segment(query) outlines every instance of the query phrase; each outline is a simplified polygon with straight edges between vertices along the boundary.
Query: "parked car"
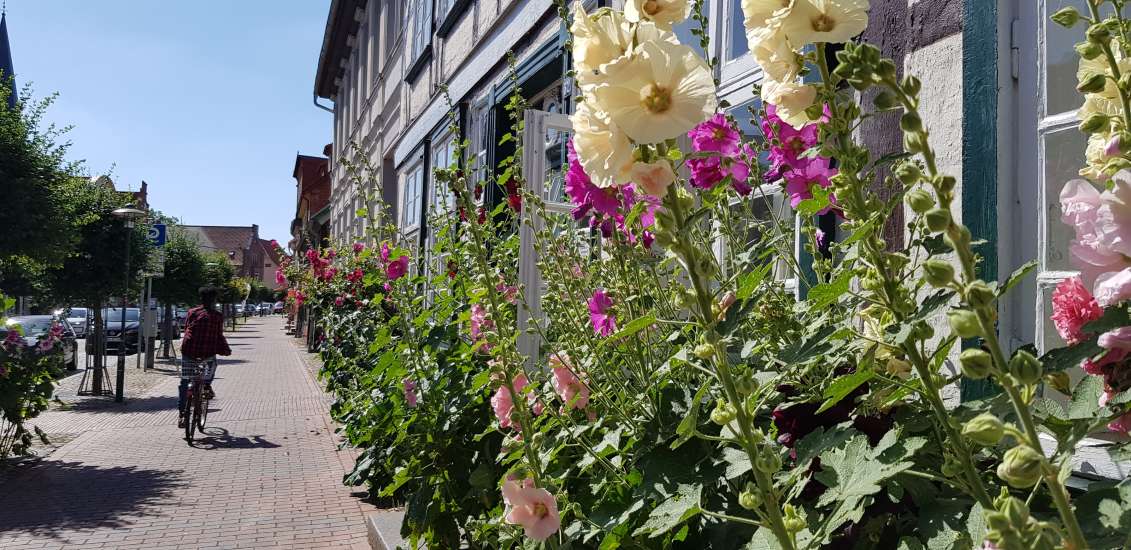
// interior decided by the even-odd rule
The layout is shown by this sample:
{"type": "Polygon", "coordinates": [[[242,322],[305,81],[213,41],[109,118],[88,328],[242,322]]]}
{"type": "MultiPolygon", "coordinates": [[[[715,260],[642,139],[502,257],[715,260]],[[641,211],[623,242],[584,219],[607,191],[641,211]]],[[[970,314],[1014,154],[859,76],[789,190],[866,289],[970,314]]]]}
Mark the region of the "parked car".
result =
{"type": "Polygon", "coordinates": [[[273,304],[267,303],[261,303],[258,307],[258,311],[260,316],[266,316],[271,314],[273,309],[273,304]]]}
{"type": "MultiPolygon", "coordinates": [[[[102,318],[105,325],[106,342],[105,346],[107,355],[115,355],[122,344],[123,332],[125,337],[125,349],[127,354],[137,353],[138,348],[138,334],[140,323],[140,310],[136,308],[126,308],[125,312],[126,318],[124,329],[121,320],[122,308],[104,308],[102,312],[102,318]]],[[[86,343],[86,353],[94,353],[92,338],[87,338],[86,343]]]]}
{"type": "Polygon", "coordinates": [[[31,316],[19,316],[9,318],[4,326],[0,326],[0,339],[7,338],[9,332],[16,327],[20,328],[26,344],[30,346],[37,345],[40,336],[44,335],[56,324],[60,324],[63,328],[62,346],[64,353],[64,363],[67,369],[77,369],[78,346],[75,332],[65,317],[49,315],[33,315],[31,316]]]}
{"type": "Polygon", "coordinates": [[[83,307],[70,307],[56,312],[56,316],[65,318],[74,331],[77,338],[85,338],[89,323],[90,309],[83,307]]]}
{"type": "Polygon", "coordinates": [[[233,310],[235,315],[238,316],[242,315],[243,313],[244,308],[244,304],[240,303],[238,303],[233,305],[233,310]]]}
{"type": "Polygon", "coordinates": [[[273,313],[280,314],[284,313],[285,307],[285,302],[280,301],[273,304],[273,313]]]}

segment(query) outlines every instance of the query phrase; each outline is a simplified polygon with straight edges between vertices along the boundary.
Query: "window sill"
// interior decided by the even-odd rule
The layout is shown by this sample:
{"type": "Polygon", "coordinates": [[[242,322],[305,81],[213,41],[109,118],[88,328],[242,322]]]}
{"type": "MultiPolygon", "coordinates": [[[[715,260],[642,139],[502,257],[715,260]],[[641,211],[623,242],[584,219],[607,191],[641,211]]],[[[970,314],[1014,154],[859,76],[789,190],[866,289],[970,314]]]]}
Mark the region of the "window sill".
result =
{"type": "Polygon", "coordinates": [[[436,35],[442,38],[446,38],[454,26],[461,18],[471,0],[456,0],[443,19],[438,25],[436,31],[436,35]]]}
{"type": "Polygon", "coordinates": [[[432,45],[429,43],[407,69],[405,76],[405,82],[411,85],[415,82],[417,78],[430,61],[432,53],[432,45]]]}

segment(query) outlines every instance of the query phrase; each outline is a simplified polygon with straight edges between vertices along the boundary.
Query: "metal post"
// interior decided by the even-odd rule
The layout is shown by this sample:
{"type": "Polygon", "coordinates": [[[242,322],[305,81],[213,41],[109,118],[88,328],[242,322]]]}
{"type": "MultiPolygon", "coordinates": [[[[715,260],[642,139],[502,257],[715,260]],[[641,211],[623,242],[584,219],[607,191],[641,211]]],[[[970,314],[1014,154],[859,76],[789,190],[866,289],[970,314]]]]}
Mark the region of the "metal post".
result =
{"type": "Polygon", "coordinates": [[[130,269],[131,236],[129,231],[132,227],[132,222],[127,221],[126,225],[127,229],[126,237],[125,241],[126,245],[125,268],[125,289],[122,296],[121,313],[121,322],[119,334],[119,349],[117,365],[115,395],[115,402],[124,402],[124,387],[126,348],[125,330],[126,324],[126,309],[128,302],[128,292],[130,269]]]}
{"type": "MultiPolygon", "coordinates": [[[[149,329],[150,323],[147,322],[146,347],[146,353],[144,365],[145,369],[153,368],[155,352],[156,334],[149,334],[149,329]]],[[[150,308],[149,304],[153,298],[152,284],[153,280],[152,277],[147,279],[147,299],[146,306],[151,316],[156,316],[157,308],[150,308]]],[[[152,326],[156,328],[156,319],[152,319],[152,326]]]]}
{"type": "Polygon", "coordinates": [[[146,309],[146,286],[143,278],[141,287],[139,291],[139,299],[138,303],[139,307],[139,326],[137,332],[137,351],[135,359],[135,368],[142,368],[141,360],[145,339],[145,323],[147,310],[146,309]]]}

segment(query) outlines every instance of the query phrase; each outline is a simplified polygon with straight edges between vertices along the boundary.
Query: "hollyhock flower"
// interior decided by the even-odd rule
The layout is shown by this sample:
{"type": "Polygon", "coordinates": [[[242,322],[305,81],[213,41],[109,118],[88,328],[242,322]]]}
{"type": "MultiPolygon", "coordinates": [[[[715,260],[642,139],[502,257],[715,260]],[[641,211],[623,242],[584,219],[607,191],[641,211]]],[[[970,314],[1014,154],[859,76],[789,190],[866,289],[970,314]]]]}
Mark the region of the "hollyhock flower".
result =
{"type": "Polygon", "coordinates": [[[549,362],[552,372],[552,384],[556,392],[563,402],[562,411],[569,409],[584,409],[588,405],[590,393],[588,386],[575,374],[573,366],[568,355],[564,353],[555,353],[550,355],[549,362]]]}
{"type": "MultiPolygon", "coordinates": [[[[678,137],[713,114],[717,107],[715,84],[709,67],[689,46],[662,41],[642,42],[631,54],[621,57],[604,67],[607,77],[593,89],[593,93],[600,110],[607,113],[613,123],[636,143],[655,143],[678,137]]],[[[587,152],[581,147],[583,158],[587,152]]]]}
{"type": "MultiPolygon", "coordinates": [[[[491,399],[492,407],[501,428],[513,427],[515,430],[520,429],[520,425],[517,419],[512,418],[514,407],[513,396],[508,388],[505,384],[501,384],[491,399]]],[[[529,382],[525,374],[519,374],[513,379],[512,383],[515,392],[521,394],[529,382]]]]}
{"type": "MultiPolygon", "coordinates": [[[[781,178],[791,167],[800,165],[808,162],[808,158],[801,158],[801,154],[816,145],[818,137],[818,124],[812,123],[796,128],[785,123],[777,114],[777,108],[773,105],[766,105],[766,115],[760,123],[763,134],[772,140],[769,152],[770,169],[766,173],[766,181],[774,181],[781,178]]],[[[824,108],[824,114],[818,122],[826,121],[831,114],[827,105],[824,108]]]]}
{"type": "Polygon", "coordinates": [[[403,392],[406,403],[409,408],[415,408],[418,404],[416,392],[415,392],[417,385],[415,381],[409,377],[407,377],[402,380],[403,386],[403,392]]]}
{"type": "Polygon", "coordinates": [[[1119,271],[1105,273],[1097,277],[1095,285],[1095,298],[1099,306],[1103,307],[1107,307],[1118,304],[1131,297],[1131,268],[1126,268],[1119,271]]]}
{"type": "Polygon", "coordinates": [[[1103,311],[1096,300],[1082,283],[1079,277],[1071,277],[1060,282],[1053,292],[1051,297],[1053,313],[1050,317],[1060,335],[1070,345],[1077,343],[1084,338],[1083,326],[1089,322],[1098,319],[1103,315],[1103,311]]]}
{"type": "Polygon", "coordinates": [[[780,0],[741,0],[741,7],[744,17],[744,26],[749,31],[754,31],[772,25],[780,25],[780,19],[788,14],[792,8],[792,2],[780,0]],[[778,19],[772,23],[771,19],[778,19]]]}
{"type": "MultiPolygon", "coordinates": [[[[751,55],[755,62],[762,68],[767,80],[777,82],[784,82],[793,80],[797,78],[800,68],[797,54],[787,40],[784,32],[778,23],[769,27],[758,28],[747,32],[747,39],[751,55]]],[[[771,3],[781,5],[775,0],[770,0],[771,3]]]]}
{"type": "Polygon", "coordinates": [[[749,194],[751,188],[746,182],[749,176],[749,168],[745,160],[741,157],[700,157],[688,159],[687,164],[691,173],[690,183],[695,187],[702,189],[710,189],[730,176],[732,185],[741,195],[749,194]]]}
{"type": "Polygon", "coordinates": [[[631,22],[651,21],[660,29],[671,30],[673,25],[685,20],[690,12],[691,7],[688,0],[627,0],[624,9],[624,17],[631,22]]]}
{"type": "Polygon", "coordinates": [[[473,340],[477,340],[482,336],[484,331],[491,329],[494,325],[492,320],[488,317],[486,309],[480,304],[472,304],[470,312],[470,335],[473,340]]]}
{"type": "Polygon", "coordinates": [[[280,248],[280,246],[277,240],[272,239],[270,242],[270,246],[274,249],[280,248]]]}
{"type": "Polygon", "coordinates": [[[342,307],[344,304],[344,298],[341,296],[337,296],[334,301],[334,305],[337,307],[342,307]]]}
{"type": "Polygon", "coordinates": [[[326,257],[331,260],[335,258],[337,255],[336,249],[331,248],[326,250],[326,257]]]}
{"type": "Polygon", "coordinates": [[[612,187],[629,182],[629,174],[633,161],[633,149],[628,137],[620,128],[611,121],[608,114],[591,105],[591,101],[582,101],[577,104],[574,112],[570,117],[574,132],[573,142],[577,152],[576,156],[593,183],[599,187],[612,187]]]}
{"type": "Polygon", "coordinates": [[[668,188],[675,180],[676,176],[669,162],[661,159],[654,162],[634,162],[630,172],[631,179],[642,191],[654,197],[661,198],[666,193],[668,188]]]}
{"type": "Polygon", "coordinates": [[[281,286],[287,284],[287,280],[282,270],[276,270],[275,278],[277,285],[281,286]]]}
{"type": "Polygon", "coordinates": [[[1109,157],[1119,156],[1122,154],[1121,139],[1121,134],[1117,133],[1105,143],[1104,154],[1109,157]]]}
{"type": "Polygon", "coordinates": [[[612,335],[616,330],[616,318],[607,311],[612,307],[613,303],[603,290],[597,289],[588,301],[588,306],[590,313],[590,317],[594,332],[598,335],[606,337],[612,335]]]}
{"type": "Polygon", "coordinates": [[[365,249],[365,245],[363,243],[357,242],[353,244],[353,249],[354,253],[360,253],[365,249]]]}
{"type": "Polygon", "coordinates": [[[352,272],[346,275],[346,279],[352,283],[356,283],[360,281],[364,278],[364,273],[361,268],[355,268],[352,272]]]}
{"type": "Polygon", "coordinates": [[[306,297],[304,293],[300,290],[296,290],[294,296],[296,304],[300,307],[304,302],[306,297]]]}
{"type": "Polygon", "coordinates": [[[42,338],[38,343],[37,348],[40,353],[46,353],[50,352],[53,348],[55,344],[56,340],[50,337],[42,338]]]}
{"type": "Polygon", "coordinates": [[[386,266],[386,275],[389,280],[396,280],[407,274],[408,264],[408,256],[401,256],[391,261],[386,266]]]}
{"type": "Polygon", "coordinates": [[[688,132],[688,134],[692,141],[693,150],[699,152],[709,151],[719,153],[723,155],[734,155],[739,152],[740,136],[739,132],[722,113],[717,113],[688,132]]]}
{"type": "Polygon", "coordinates": [[[602,216],[615,216],[620,203],[619,196],[619,189],[615,187],[601,187],[594,184],[586,172],[580,161],[572,137],[567,144],[569,167],[566,174],[565,191],[570,200],[575,206],[572,212],[574,219],[581,219],[592,210],[602,216]]]}
{"type": "Polygon", "coordinates": [[[508,478],[503,484],[502,493],[506,507],[505,520],[508,524],[522,526],[527,537],[539,541],[544,541],[560,529],[560,518],[554,496],[544,489],[535,487],[533,479],[527,479],[522,482],[508,478]]]}
{"type": "Polygon", "coordinates": [[[506,301],[511,304],[515,304],[517,300],[517,294],[518,290],[517,286],[512,286],[508,285],[503,282],[499,282],[496,287],[496,291],[500,293],[504,299],[506,301]]]}
{"type": "Polygon", "coordinates": [[[391,255],[392,250],[387,242],[382,243],[380,254],[381,261],[384,263],[388,262],[391,255]]]}
{"type": "Polygon", "coordinates": [[[799,83],[792,80],[781,82],[768,80],[763,83],[761,97],[765,103],[774,105],[777,113],[783,122],[795,128],[800,128],[812,122],[805,111],[816,101],[816,89],[813,85],[799,83]]]}
{"type": "Polygon", "coordinates": [[[1086,180],[1072,180],[1065,184],[1059,196],[1062,209],[1062,222],[1074,228],[1075,237],[1069,246],[1074,266],[1080,270],[1083,283],[1087,286],[1093,286],[1099,276],[1105,273],[1118,271],[1131,266],[1131,178],[1131,172],[1121,170],[1113,178],[1113,189],[1101,194],[1086,180]]]}
{"type": "Polygon", "coordinates": [[[486,208],[482,206],[478,208],[477,216],[477,220],[480,225],[486,224],[487,220],[487,213],[486,208]]]}
{"type": "Polygon", "coordinates": [[[1131,435],[1131,412],[1122,415],[1108,424],[1108,428],[1113,431],[1121,433],[1125,435],[1131,435]]]}
{"type": "Polygon", "coordinates": [[[825,244],[826,236],[825,232],[818,228],[816,229],[814,234],[817,246],[822,248],[825,244]]]}
{"type": "MultiPolygon", "coordinates": [[[[816,157],[799,169],[791,170],[785,174],[786,182],[786,191],[790,198],[790,204],[795,209],[801,201],[814,197],[811,190],[814,185],[827,188],[831,185],[830,178],[837,173],[837,169],[830,166],[830,159],[823,157],[816,157]]],[[[830,208],[826,207],[820,214],[826,213],[830,208]]]]}
{"type": "Polygon", "coordinates": [[[845,43],[865,30],[867,25],[869,4],[868,0],[792,0],[792,11],[782,21],[783,28],[791,44],[797,48],[816,43],[845,43]]]}

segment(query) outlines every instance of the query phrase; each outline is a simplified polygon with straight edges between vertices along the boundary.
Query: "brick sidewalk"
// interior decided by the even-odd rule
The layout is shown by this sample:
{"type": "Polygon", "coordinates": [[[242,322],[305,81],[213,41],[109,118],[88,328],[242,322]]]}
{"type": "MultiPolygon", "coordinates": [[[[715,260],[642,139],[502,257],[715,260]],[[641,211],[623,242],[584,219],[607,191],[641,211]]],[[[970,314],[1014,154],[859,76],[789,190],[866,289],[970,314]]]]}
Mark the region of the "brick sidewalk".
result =
{"type": "Polygon", "coordinates": [[[0,549],[83,548],[129,549],[264,548],[368,548],[363,514],[373,508],[359,501],[340,481],[353,463],[350,451],[339,451],[327,413],[329,398],[322,392],[282,328],[282,318],[257,318],[228,336],[234,355],[220,361],[206,433],[190,448],[175,425],[177,381],[173,376],[156,384],[147,394],[128,400],[124,407],[79,407],[45,412],[35,423],[50,433],[69,433],[77,435],[45,459],[0,478],[0,549]]]}

